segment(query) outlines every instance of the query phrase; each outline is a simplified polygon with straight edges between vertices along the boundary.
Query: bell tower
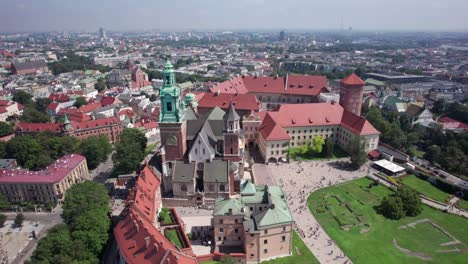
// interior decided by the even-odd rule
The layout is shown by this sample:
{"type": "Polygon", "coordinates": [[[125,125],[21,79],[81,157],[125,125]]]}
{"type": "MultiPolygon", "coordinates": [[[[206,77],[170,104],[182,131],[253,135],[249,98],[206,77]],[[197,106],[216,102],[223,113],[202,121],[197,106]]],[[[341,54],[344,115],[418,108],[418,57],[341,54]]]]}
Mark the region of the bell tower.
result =
{"type": "Polygon", "coordinates": [[[163,85],[160,91],[161,108],[160,113],[159,120],[161,143],[165,150],[167,161],[179,160],[184,157],[186,150],[186,123],[184,119],[184,103],[181,97],[181,90],[176,84],[174,67],[169,60],[164,64],[164,69],[162,73],[163,77],[163,85]]]}
{"type": "Polygon", "coordinates": [[[243,155],[244,147],[244,139],[243,132],[240,126],[240,117],[236,111],[232,102],[231,103],[224,117],[224,159],[226,160],[239,161],[243,155]]]}

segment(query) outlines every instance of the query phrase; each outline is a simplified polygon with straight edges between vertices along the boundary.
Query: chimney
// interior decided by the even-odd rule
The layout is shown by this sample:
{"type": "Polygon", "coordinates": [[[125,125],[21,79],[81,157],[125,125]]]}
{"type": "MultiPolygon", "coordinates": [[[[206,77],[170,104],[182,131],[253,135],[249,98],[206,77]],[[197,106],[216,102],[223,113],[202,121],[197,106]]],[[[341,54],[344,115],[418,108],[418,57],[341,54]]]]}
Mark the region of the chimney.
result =
{"type": "Polygon", "coordinates": [[[228,212],[229,210],[229,215],[232,215],[232,209],[230,207],[229,209],[228,212]]]}
{"type": "Polygon", "coordinates": [[[145,247],[148,248],[149,246],[150,241],[150,237],[148,236],[146,237],[145,238],[145,247]]]}

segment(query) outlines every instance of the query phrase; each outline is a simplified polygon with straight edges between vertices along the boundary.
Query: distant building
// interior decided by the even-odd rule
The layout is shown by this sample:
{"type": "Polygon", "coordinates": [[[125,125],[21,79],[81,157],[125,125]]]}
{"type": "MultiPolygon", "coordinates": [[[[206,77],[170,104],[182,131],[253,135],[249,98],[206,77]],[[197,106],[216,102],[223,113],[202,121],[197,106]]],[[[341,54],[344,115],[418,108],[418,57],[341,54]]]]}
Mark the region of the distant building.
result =
{"type": "Polygon", "coordinates": [[[105,39],[107,38],[106,32],[104,28],[100,27],[102,28],[99,28],[99,34],[100,38],[104,40],[105,39]]]}
{"type": "Polygon", "coordinates": [[[16,102],[8,100],[0,100],[0,121],[5,123],[7,118],[13,115],[18,115],[18,116],[22,115],[24,107],[24,106],[16,102]]]}
{"type": "Polygon", "coordinates": [[[280,31],[279,36],[279,41],[284,41],[285,39],[285,31],[283,30],[284,31],[280,31]]]}
{"type": "Polygon", "coordinates": [[[49,71],[48,67],[45,61],[43,60],[35,60],[37,61],[19,62],[13,62],[11,65],[11,70],[14,75],[28,75],[44,73],[48,73],[49,71]]]}
{"type": "Polygon", "coordinates": [[[262,108],[271,109],[285,103],[294,104],[319,102],[319,94],[323,92],[329,92],[327,77],[323,76],[289,75],[285,77],[273,77],[247,76],[237,77],[221,83],[209,89],[213,93],[227,93],[236,95],[245,94],[254,94],[262,104],[262,108]]]}
{"type": "Polygon", "coordinates": [[[23,122],[17,123],[15,130],[17,135],[37,134],[43,132],[50,132],[59,135],[67,135],[75,137],[79,139],[85,139],[91,136],[95,136],[96,137],[102,134],[106,136],[110,142],[115,142],[119,140],[121,132],[124,130],[119,118],[115,117],[105,118],[80,122],[69,121],[67,116],[65,115],[65,123],[25,123],[23,122]]]}
{"type": "Polygon", "coordinates": [[[53,203],[62,201],[66,191],[75,184],[89,179],[86,157],[76,154],[70,154],[62,157],[42,171],[30,171],[23,169],[4,169],[0,170],[0,192],[12,203],[26,202],[41,203],[53,202],[53,203]]]}
{"type": "Polygon", "coordinates": [[[285,195],[279,186],[256,186],[248,180],[241,183],[241,195],[239,198],[221,199],[216,200],[213,216],[215,247],[215,252],[222,252],[241,253],[245,254],[245,261],[248,263],[258,263],[270,259],[292,255],[292,230],[293,218],[288,207],[285,195]]]}
{"type": "Polygon", "coordinates": [[[152,84],[148,79],[148,75],[144,72],[137,66],[136,66],[132,60],[128,59],[125,64],[125,69],[114,69],[109,73],[108,82],[109,87],[126,87],[130,89],[141,88],[152,84]]]}

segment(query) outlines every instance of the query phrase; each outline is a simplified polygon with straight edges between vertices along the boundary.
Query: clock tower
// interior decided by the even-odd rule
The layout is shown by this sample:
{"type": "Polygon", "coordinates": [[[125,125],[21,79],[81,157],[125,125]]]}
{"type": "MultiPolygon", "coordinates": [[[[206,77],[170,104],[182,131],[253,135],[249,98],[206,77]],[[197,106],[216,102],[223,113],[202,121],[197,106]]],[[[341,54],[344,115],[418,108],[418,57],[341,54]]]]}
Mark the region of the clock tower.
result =
{"type": "Polygon", "coordinates": [[[166,155],[166,160],[170,161],[183,159],[186,151],[186,123],[184,119],[184,111],[185,109],[183,100],[181,98],[181,90],[176,84],[174,67],[168,60],[164,65],[164,69],[162,73],[163,81],[163,85],[160,90],[161,109],[160,111],[159,122],[161,142],[161,146],[164,147],[166,155]]]}

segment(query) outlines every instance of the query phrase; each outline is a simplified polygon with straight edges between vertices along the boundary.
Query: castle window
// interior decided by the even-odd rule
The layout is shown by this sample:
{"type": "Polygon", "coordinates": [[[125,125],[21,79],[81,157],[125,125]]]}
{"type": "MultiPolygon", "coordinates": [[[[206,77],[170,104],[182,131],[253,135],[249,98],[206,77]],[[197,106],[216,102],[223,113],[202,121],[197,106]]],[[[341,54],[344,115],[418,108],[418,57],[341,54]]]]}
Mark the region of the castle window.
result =
{"type": "Polygon", "coordinates": [[[181,191],[186,192],[187,191],[187,187],[186,184],[182,184],[181,187],[181,191]]]}
{"type": "Polygon", "coordinates": [[[225,191],[225,187],[222,183],[222,185],[219,186],[221,187],[219,187],[221,192],[224,192],[225,191]]]}
{"type": "Polygon", "coordinates": [[[172,103],[171,102],[167,102],[166,107],[167,111],[173,111],[172,108],[172,103]]]}
{"type": "Polygon", "coordinates": [[[205,149],[204,148],[202,149],[203,155],[205,155],[205,149]]]}

